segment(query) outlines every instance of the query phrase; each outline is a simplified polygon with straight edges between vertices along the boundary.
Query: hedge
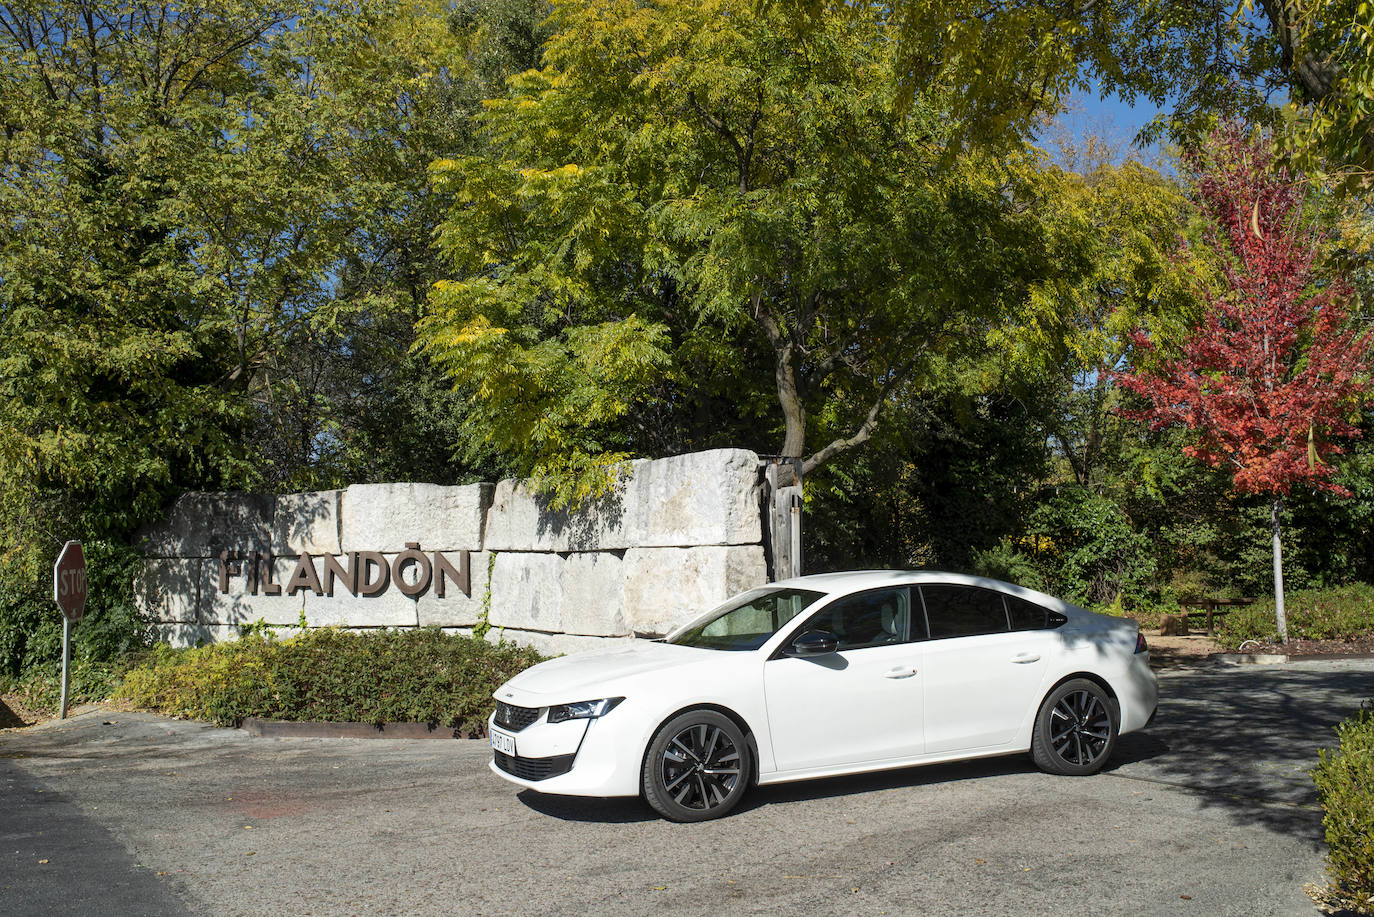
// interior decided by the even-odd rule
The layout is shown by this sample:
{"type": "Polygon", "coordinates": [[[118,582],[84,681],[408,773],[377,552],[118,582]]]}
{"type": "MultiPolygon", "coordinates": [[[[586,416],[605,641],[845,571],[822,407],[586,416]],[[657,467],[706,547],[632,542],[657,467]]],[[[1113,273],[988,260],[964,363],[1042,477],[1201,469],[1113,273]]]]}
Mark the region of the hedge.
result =
{"type": "MultiPolygon", "coordinates": [[[[1374,634],[1374,587],[1365,583],[1326,589],[1296,591],[1285,593],[1285,609],[1289,640],[1345,640],[1374,634]]],[[[1259,600],[1253,605],[1232,609],[1221,621],[1216,630],[1217,639],[1227,647],[1236,648],[1247,639],[1266,643],[1277,640],[1277,629],[1273,597],[1259,600]]]]}
{"type": "Polygon", "coordinates": [[[293,639],[277,640],[270,634],[250,633],[238,641],[180,650],[159,646],[127,674],[113,695],[144,709],[234,727],[250,716],[283,720],[374,723],[413,722],[454,729],[465,736],[484,736],[486,720],[493,708],[492,693],[501,683],[543,658],[532,649],[488,642],[431,629],[359,632],[328,629],[313,630],[293,639]]]}
{"type": "Polygon", "coordinates": [[[1335,728],[1341,742],[1335,751],[1322,750],[1319,764],[1313,774],[1323,808],[1326,839],[1329,850],[1327,868],[1329,887],[1317,895],[1327,903],[1361,914],[1374,915],[1374,708],[1367,708],[1335,728]]]}

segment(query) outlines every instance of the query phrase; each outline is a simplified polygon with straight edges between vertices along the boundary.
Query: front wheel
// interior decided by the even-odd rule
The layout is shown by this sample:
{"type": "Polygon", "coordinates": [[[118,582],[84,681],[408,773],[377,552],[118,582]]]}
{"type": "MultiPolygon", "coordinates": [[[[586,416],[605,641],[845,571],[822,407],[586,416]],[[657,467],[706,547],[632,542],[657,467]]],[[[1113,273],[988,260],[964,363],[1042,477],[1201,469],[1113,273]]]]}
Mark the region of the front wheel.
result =
{"type": "Polygon", "coordinates": [[[1046,772],[1062,775],[1081,776],[1097,773],[1109,759],[1117,737],[1119,715],[1116,703],[1101,686],[1087,679],[1073,679],[1059,686],[1046,697],[1037,714],[1032,737],[1032,755],[1036,765],[1046,772]]]}
{"type": "Polygon", "coordinates": [[[752,763],[751,754],[742,731],[729,717],[713,710],[694,710],[682,713],[663,724],[650,740],[642,771],[642,792],[647,803],[664,818],[680,822],[695,822],[721,817],[733,809],[747,789],[752,763]]]}

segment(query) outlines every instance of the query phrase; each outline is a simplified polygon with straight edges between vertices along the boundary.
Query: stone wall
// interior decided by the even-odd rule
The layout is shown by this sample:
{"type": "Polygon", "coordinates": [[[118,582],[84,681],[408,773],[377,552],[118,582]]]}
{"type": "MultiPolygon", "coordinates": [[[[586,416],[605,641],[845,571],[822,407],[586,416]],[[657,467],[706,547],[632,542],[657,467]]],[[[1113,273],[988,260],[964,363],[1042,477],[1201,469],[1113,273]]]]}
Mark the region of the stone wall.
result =
{"type": "Polygon", "coordinates": [[[656,635],[735,593],[767,581],[761,476],[757,455],[742,450],[718,450],[632,464],[608,496],[574,513],[553,510],[526,486],[515,481],[450,487],[412,483],[356,485],[340,490],[288,495],[187,494],[174,505],[167,521],[144,532],[145,559],[134,593],[165,639],[175,645],[234,639],[242,627],[260,621],[286,633],[303,625],[360,628],[434,626],[467,633],[486,616],[491,635],[532,645],[546,652],[566,652],[636,635],[656,635]]]}

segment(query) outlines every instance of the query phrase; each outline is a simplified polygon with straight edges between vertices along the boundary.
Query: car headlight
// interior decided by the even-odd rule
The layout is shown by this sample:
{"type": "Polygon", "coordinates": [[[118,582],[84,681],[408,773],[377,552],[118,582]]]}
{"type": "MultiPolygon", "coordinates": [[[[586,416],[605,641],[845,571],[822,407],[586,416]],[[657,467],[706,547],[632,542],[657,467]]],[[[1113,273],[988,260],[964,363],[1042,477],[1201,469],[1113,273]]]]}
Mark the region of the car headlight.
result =
{"type": "Polygon", "coordinates": [[[566,704],[549,706],[547,722],[552,724],[575,719],[594,719],[607,713],[623,701],[622,697],[583,701],[566,704]]]}

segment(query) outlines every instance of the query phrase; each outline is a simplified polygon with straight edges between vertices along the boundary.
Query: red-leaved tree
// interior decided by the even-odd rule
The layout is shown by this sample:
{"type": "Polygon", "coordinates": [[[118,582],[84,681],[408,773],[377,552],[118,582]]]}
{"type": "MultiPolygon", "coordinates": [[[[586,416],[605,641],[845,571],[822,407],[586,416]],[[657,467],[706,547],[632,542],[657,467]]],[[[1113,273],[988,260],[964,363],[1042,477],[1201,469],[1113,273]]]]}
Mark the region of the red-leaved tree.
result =
{"type": "Polygon", "coordinates": [[[1198,289],[1205,314],[1182,344],[1165,349],[1141,331],[1132,336],[1135,370],[1113,374],[1118,383],[1147,400],[1148,408],[1126,414],[1149,422],[1155,430],[1182,424],[1197,435],[1187,454],[1233,473],[1236,492],[1270,494],[1278,634],[1281,642],[1288,640],[1283,595],[1280,519],[1283,498],[1296,485],[1306,485],[1346,495],[1331,479],[1334,469],[1327,459],[1342,451],[1339,440],[1360,435],[1349,420],[1368,388],[1374,332],[1353,328],[1347,307],[1353,292],[1345,279],[1317,269],[1323,235],[1304,219],[1302,187],[1288,172],[1275,166],[1265,137],[1247,137],[1239,126],[1223,126],[1187,160],[1196,177],[1196,200],[1209,222],[1205,242],[1223,255],[1223,287],[1198,289]]]}

